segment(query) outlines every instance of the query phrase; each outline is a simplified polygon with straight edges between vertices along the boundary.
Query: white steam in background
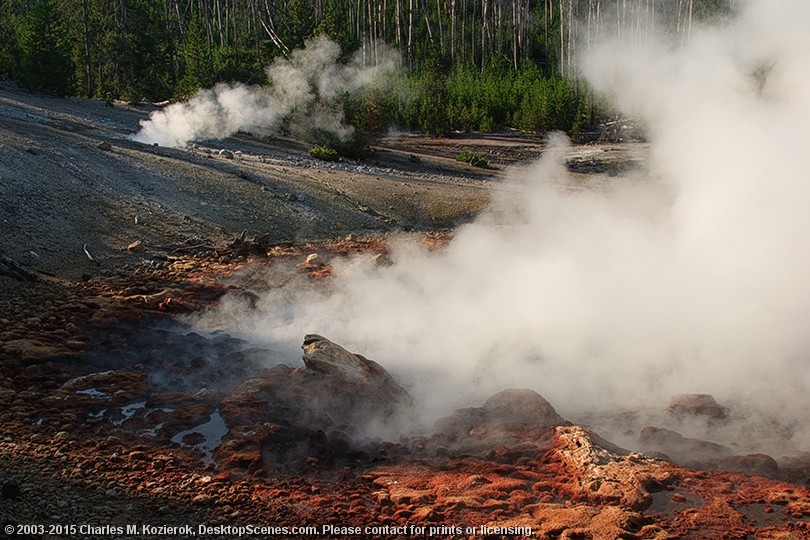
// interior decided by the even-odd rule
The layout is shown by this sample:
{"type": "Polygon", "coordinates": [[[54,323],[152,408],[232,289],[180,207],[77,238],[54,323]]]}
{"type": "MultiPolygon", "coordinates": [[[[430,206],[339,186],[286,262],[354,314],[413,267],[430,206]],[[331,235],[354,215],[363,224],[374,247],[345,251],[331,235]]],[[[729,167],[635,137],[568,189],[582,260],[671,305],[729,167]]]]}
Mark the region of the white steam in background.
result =
{"type": "MultiPolygon", "coordinates": [[[[646,125],[652,142],[649,171],[641,177],[614,179],[609,193],[565,189],[570,176],[562,162],[567,142],[559,136],[553,140],[546,157],[525,176],[519,196],[460,230],[445,252],[432,253],[405,239],[395,248],[391,268],[377,268],[361,258],[340,263],[335,284],[325,291],[299,284],[271,291],[257,312],[235,314],[225,306],[228,330],[299,356],[303,335],[314,331],[377,361],[411,386],[413,393],[440,416],[450,407],[480,402],[492,392],[508,387],[531,387],[543,395],[564,415],[587,409],[667,403],[671,395],[684,392],[710,392],[722,403],[744,403],[786,420],[803,420],[810,405],[810,210],[810,35],[803,24],[810,19],[810,5],[802,0],[753,3],[730,24],[719,30],[693,30],[691,43],[676,49],[659,45],[636,51],[614,45],[597,48],[584,69],[590,82],[646,125]]],[[[795,442],[806,445],[808,431],[804,425],[795,442]]],[[[221,324],[223,311],[206,324],[221,324]]]]}
{"type": "Polygon", "coordinates": [[[349,139],[354,129],[345,123],[342,110],[337,100],[344,94],[352,94],[377,80],[381,74],[394,70],[394,57],[390,54],[379,54],[381,60],[373,67],[364,66],[360,58],[355,58],[345,65],[338,63],[341,48],[324,35],[311,40],[305,49],[293,51],[289,59],[280,59],[267,68],[269,86],[248,86],[241,84],[218,84],[212,89],[202,90],[186,101],[173,104],[151,114],[147,120],[141,121],[141,130],[132,137],[136,141],[170,147],[180,147],[193,140],[224,138],[241,130],[275,131],[284,123],[289,123],[288,128],[295,134],[305,138],[312,128],[328,132],[343,140],[349,139]]]}

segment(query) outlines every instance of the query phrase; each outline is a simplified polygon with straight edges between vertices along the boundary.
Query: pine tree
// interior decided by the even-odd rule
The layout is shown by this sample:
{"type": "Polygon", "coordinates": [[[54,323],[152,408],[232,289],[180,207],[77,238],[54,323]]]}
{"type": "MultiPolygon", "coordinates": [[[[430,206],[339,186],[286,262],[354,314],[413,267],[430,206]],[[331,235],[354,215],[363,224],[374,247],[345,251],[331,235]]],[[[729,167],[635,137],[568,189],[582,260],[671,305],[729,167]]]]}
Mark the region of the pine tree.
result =
{"type": "Polygon", "coordinates": [[[65,22],[56,0],[37,0],[32,6],[27,18],[23,44],[24,62],[22,78],[27,86],[60,95],[69,95],[73,89],[74,68],[71,56],[72,49],[65,26],[65,22]]]}
{"type": "Polygon", "coordinates": [[[176,94],[183,97],[190,95],[202,88],[206,88],[212,86],[212,66],[210,62],[209,45],[203,27],[196,18],[192,18],[187,25],[185,40],[182,53],[184,64],[184,72],[176,90],[176,94]]]}
{"type": "Polygon", "coordinates": [[[20,33],[19,23],[12,11],[11,6],[11,0],[0,0],[0,76],[5,76],[11,78],[16,78],[19,74],[19,61],[21,54],[19,39],[20,33]]]}

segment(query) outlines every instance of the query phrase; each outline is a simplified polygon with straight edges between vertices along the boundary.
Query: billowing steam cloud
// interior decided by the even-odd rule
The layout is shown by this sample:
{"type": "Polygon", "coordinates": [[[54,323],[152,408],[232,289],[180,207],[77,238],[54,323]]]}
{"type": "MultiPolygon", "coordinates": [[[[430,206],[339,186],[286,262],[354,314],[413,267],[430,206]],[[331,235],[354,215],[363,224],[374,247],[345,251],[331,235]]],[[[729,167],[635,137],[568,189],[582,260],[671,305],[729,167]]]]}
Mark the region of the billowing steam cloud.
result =
{"type": "Polygon", "coordinates": [[[281,59],[267,69],[269,85],[260,87],[237,84],[220,84],[211,89],[202,90],[187,101],[174,104],[151,114],[147,120],[141,122],[141,129],[132,139],[149,144],[156,143],[162,146],[178,147],[195,140],[224,138],[240,130],[249,131],[255,130],[274,132],[284,123],[295,134],[306,138],[312,126],[346,141],[354,129],[345,123],[338,98],[345,94],[352,94],[376,80],[380,75],[393,69],[394,63],[390,55],[382,54],[376,66],[366,67],[358,57],[344,65],[339,63],[340,47],[322,35],[307,44],[307,48],[294,51],[288,59],[281,59]]]}
{"type": "Polygon", "coordinates": [[[505,387],[534,387],[566,416],[585,409],[663,403],[679,392],[710,392],[723,402],[740,402],[787,419],[803,420],[810,405],[810,164],[810,35],[802,23],[810,19],[810,5],[802,0],[753,3],[724,29],[693,31],[690,44],[677,48],[653,44],[642,50],[610,45],[598,48],[583,68],[590,82],[646,125],[652,144],[649,172],[613,180],[610,192],[566,189],[571,180],[563,162],[567,140],[555,136],[545,158],[518,181],[521,192],[461,231],[445,251],[433,254],[406,239],[396,246],[393,266],[379,269],[361,258],[340,263],[335,284],[326,291],[297,285],[271,291],[259,311],[233,319],[230,330],[296,354],[304,333],[317,332],[375,359],[412,384],[414,392],[429,405],[457,406],[505,387]]]}

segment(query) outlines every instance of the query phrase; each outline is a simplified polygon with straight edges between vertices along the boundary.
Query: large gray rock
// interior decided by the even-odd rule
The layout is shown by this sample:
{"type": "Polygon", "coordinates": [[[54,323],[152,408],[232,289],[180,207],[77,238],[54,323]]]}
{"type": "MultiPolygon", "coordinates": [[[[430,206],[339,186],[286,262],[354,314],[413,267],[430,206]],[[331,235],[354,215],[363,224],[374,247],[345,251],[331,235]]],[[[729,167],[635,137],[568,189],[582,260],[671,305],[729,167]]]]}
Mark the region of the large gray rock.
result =
{"type": "Polygon", "coordinates": [[[532,432],[537,433],[555,426],[569,424],[566,420],[559,416],[549,402],[532,389],[508,389],[497,393],[490,397],[482,407],[475,407],[456,410],[452,415],[437,420],[433,426],[434,440],[459,451],[477,452],[491,448],[496,445],[511,447],[526,439],[526,434],[532,432]]]}
{"type": "Polygon", "coordinates": [[[556,411],[550,403],[535,391],[528,389],[506,389],[491,396],[485,403],[483,408],[487,413],[491,422],[495,421],[505,423],[518,423],[531,425],[554,426],[564,423],[564,419],[558,415],[556,411]]]}
{"type": "Polygon", "coordinates": [[[307,334],[304,339],[302,347],[304,354],[302,358],[306,367],[312,371],[341,377],[353,381],[368,381],[370,372],[369,361],[363,361],[356,355],[348,351],[344,348],[317,334],[307,334]]]}
{"type": "Polygon", "coordinates": [[[352,453],[349,436],[363,438],[369,429],[394,422],[402,415],[408,415],[413,400],[403,387],[377,363],[355,354],[321,336],[306,335],[303,346],[305,367],[295,368],[281,364],[269,369],[258,370],[223,399],[219,408],[223,419],[230,432],[225,438],[226,448],[215,455],[224,462],[273,468],[304,463],[309,458],[316,457],[320,460],[339,459],[352,453]]]}
{"type": "Polygon", "coordinates": [[[709,394],[693,393],[691,394],[682,394],[673,396],[668,407],[669,412],[679,417],[685,417],[689,416],[698,417],[703,417],[710,420],[725,420],[729,414],[729,409],[718,404],[713,396],[709,394]]]}
{"type": "Polygon", "coordinates": [[[370,389],[379,390],[390,395],[394,399],[410,399],[407,392],[381,365],[358,354],[351,353],[346,349],[322,336],[315,334],[307,334],[305,338],[302,347],[304,354],[302,358],[307,369],[313,372],[323,374],[349,382],[368,385],[370,389]]]}
{"type": "Polygon", "coordinates": [[[411,405],[412,399],[403,387],[377,363],[355,354],[321,336],[312,334],[306,336],[303,346],[305,368],[294,368],[284,365],[257,371],[254,376],[246,380],[223,400],[221,407],[226,424],[232,426],[266,422],[287,423],[314,429],[337,427],[351,432],[362,431],[365,425],[388,420],[411,405]]]}

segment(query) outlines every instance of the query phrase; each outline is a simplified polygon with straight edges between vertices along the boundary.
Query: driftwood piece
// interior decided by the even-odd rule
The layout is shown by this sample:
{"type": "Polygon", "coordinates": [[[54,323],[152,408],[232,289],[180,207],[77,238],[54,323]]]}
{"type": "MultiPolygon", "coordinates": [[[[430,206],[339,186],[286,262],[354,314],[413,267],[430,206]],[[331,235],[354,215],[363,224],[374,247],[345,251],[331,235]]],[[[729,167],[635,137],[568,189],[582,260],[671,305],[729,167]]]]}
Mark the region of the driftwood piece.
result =
{"type": "Polygon", "coordinates": [[[38,280],[37,274],[24,266],[5,256],[0,256],[0,274],[8,276],[17,279],[34,281],[38,280]]]}

